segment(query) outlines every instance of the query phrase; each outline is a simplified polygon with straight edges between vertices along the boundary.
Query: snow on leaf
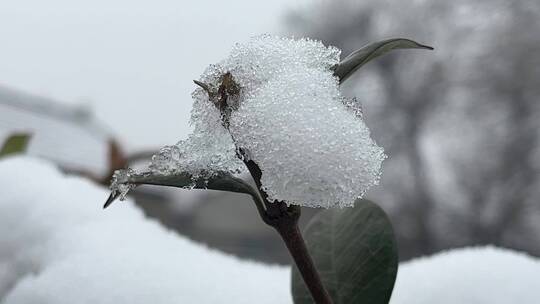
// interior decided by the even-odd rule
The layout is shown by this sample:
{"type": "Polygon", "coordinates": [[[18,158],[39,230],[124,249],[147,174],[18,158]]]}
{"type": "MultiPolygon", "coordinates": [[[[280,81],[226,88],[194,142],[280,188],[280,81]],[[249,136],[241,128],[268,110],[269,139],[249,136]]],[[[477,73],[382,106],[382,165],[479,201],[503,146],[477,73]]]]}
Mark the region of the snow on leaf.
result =
{"type": "Polygon", "coordinates": [[[277,200],[304,206],[315,207],[352,206],[357,198],[362,196],[368,188],[378,182],[382,162],[385,157],[383,151],[370,137],[370,132],[355,109],[350,110],[340,92],[338,79],[334,77],[331,68],[339,62],[340,51],[333,47],[326,47],[320,42],[307,39],[296,40],[269,36],[259,36],[245,43],[236,45],[229,57],[218,64],[210,67],[201,79],[206,83],[214,83],[221,72],[230,72],[241,88],[239,108],[231,114],[229,129],[235,141],[236,146],[247,152],[248,156],[262,169],[262,186],[269,196],[270,201],[277,200]]]}
{"type": "Polygon", "coordinates": [[[138,172],[128,169],[126,170],[117,170],[114,175],[111,185],[111,193],[104,206],[105,209],[118,198],[123,201],[128,191],[141,184],[152,185],[166,186],[190,189],[204,189],[224,191],[249,194],[255,200],[259,200],[257,191],[246,182],[241,179],[234,176],[227,172],[214,172],[209,176],[203,174],[195,177],[186,172],[166,173],[159,173],[155,171],[138,172]]]}
{"type": "MultiPolygon", "coordinates": [[[[237,156],[237,149],[244,151],[245,156],[256,162],[262,172],[262,190],[266,191],[270,200],[277,200],[292,204],[314,207],[350,206],[372,186],[378,183],[382,162],[386,156],[381,148],[371,139],[369,130],[362,119],[359,103],[340,94],[339,79],[333,75],[333,69],[339,62],[340,50],[311,39],[291,39],[264,35],[252,38],[249,42],[236,44],[228,57],[217,64],[210,65],[199,79],[194,82],[198,85],[192,95],[194,102],[190,121],[195,131],[186,139],[173,146],[165,146],[153,158],[149,168],[151,173],[165,175],[189,174],[193,180],[212,178],[216,172],[237,173],[245,170],[244,164],[237,156]]],[[[121,195],[130,188],[114,187],[121,195]]]]}

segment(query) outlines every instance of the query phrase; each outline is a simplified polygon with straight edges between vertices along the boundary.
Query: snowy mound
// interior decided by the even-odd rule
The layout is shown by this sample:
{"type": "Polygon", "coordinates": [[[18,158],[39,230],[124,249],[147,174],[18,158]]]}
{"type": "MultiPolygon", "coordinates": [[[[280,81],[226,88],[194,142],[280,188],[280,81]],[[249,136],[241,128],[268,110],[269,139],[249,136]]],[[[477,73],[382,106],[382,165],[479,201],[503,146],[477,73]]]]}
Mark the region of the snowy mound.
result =
{"type": "Polygon", "coordinates": [[[64,176],[49,164],[39,160],[23,158],[13,158],[0,161],[0,182],[2,194],[0,198],[0,304],[49,303],[60,304],[67,303],[231,303],[290,303],[289,280],[289,269],[264,265],[242,261],[199,245],[165,229],[153,221],[144,218],[143,214],[129,202],[103,211],[100,204],[108,194],[106,190],[80,178],[64,176]]]}
{"type": "MultiPolygon", "coordinates": [[[[156,223],[145,218],[130,202],[103,211],[100,204],[107,194],[105,190],[79,178],[64,176],[50,165],[38,160],[23,158],[13,158],[0,161],[0,184],[2,188],[0,199],[0,304],[67,303],[162,303],[291,303],[289,270],[281,267],[272,267],[244,261],[213,251],[166,230],[156,223]]],[[[391,303],[440,304],[473,303],[480,304],[537,303],[540,296],[540,261],[523,254],[501,249],[487,247],[458,249],[401,264],[391,303]]]]}
{"type": "Polygon", "coordinates": [[[414,260],[400,265],[395,287],[390,304],[455,304],[459,303],[486,304],[538,303],[540,298],[540,261],[525,254],[510,250],[491,247],[473,247],[453,250],[437,254],[433,256],[414,260]]]}
{"type": "Polygon", "coordinates": [[[196,176],[217,171],[241,172],[244,168],[236,153],[237,148],[241,149],[245,156],[256,162],[262,170],[262,188],[268,193],[270,201],[277,200],[293,204],[315,207],[349,206],[379,180],[382,161],[385,157],[383,150],[370,137],[370,133],[360,114],[358,101],[345,98],[340,94],[338,79],[333,76],[332,67],[339,63],[340,51],[333,47],[326,47],[321,42],[307,39],[296,40],[269,36],[260,36],[242,44],[237,44],[226,59],[208,68],[199,80],[206,88],[197,88],[193,94],[194,102],[191,120],[195,132],[186,140],[163,149],[154,158],[150,168],[162,174],[186,170],[196,176]],[[217,107],[216,96],[225,81],[233,84],[227,103],[217,107]],[[232,76],[226,80],[224,75],[232,76]]]}

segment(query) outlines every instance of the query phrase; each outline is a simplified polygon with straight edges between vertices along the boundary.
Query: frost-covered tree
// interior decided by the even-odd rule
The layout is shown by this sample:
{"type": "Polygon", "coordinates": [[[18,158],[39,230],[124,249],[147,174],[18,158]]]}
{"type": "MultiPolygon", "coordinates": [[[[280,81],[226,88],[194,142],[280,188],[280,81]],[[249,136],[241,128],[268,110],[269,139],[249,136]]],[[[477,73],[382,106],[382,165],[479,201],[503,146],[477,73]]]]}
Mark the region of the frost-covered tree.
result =
{"type": "Polygon", "coordinates": [[[540,225],[537,220],[540,215],[540,102],[540,2],[533,0],[516,1],[494,0],[466,1],[423,0],[419,1],[365,0],[361,1],[341,0],[319,3],[304,11],[292,13],[289,19],[290,29],[296,33],[321,39],[348,51],[360,42],[397,34],[431,42],[437,48],[433,56],[422,58],[394,54],[371,64],[351,81],[345,91],[360,96],[365,107],[367,121],[373,131],[373,136],[385,149],[390,157],[385,163],[381,186],[373,196],[386,207],[395,225],[402,259],[450,247],[487,243],[524,250],[540,255],[540,225]]]}

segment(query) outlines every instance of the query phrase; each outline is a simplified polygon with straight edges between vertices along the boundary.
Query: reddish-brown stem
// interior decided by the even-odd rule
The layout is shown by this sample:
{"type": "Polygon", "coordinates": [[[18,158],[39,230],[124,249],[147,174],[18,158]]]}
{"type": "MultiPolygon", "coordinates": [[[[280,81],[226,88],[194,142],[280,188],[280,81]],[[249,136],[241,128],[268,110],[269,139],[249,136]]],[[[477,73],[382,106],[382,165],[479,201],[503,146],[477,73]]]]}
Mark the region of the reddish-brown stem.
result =
{"type": "Polygon", "coordinates": [[[292,257],[298,269],[316,304],[333,304],[332,299],[322,283],[320,276],[308,251],[304,240],[298,226],[298,221],[301,214],[301,210],[299,206],[292,205],[288,206],[283,202],[277,201],[269,202],[267,193],[261,187],[261,180],[262,172],[256,163],[251,160],[246,160],[241,150],[239,153],[251,174],[263,199],[266,209],[262,216],[263,221],[275,229],[279,233],[292,257]]]}
{"type": "MultiPolygon", "coordinates": [[[[277,230],[285,243],[302,277],[312,296],[315,303],[320,304],[332,304],[332,299],[324,286],[312,259],[308,251],[304,240],[298,226],[298,221],[300,214],[300,209],[297,205],[292,208],[290,206],[286,212],[287,215],[283,215],[278,219],[269,219],[274,224],[271,226],[277,230]]],[[[284,204],[281,202],[276,202],[272,204],[284,204]]]]}

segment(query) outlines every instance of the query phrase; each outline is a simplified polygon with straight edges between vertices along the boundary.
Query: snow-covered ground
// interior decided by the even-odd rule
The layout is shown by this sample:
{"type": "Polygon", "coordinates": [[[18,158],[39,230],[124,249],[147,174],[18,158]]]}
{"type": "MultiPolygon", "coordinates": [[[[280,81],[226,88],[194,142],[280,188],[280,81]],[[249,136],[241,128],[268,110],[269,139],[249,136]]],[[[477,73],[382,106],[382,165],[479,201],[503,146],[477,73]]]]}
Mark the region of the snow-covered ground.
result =
{"type": "MultiPolygon", "coordinates": [[[[291,303],[289,269],[284,267],[271,266],[245,261],[214,251],[167,230],[155,222],[145,218],[130,200],[114,205],[105,211],[100,208],[109,191],[80,178],[65,176],[50,164],[40,160],[22,157],[0,160],[0,298],[1,304],[38,303],[245,303],[291,303]]],[[[540,295],[540,261],[523,254],[490,247],[457,250],[402,264],[391,303],[437,304],[476,303],[536,303],[540,295]]]]}
{"type": "Polygon", "coordinates": [[[282,267],[265,266],[252,262],[244,261],[206,248],[165,229],[156,222],[146,219],[130,200],[112,206],[106,210],[100,208],[109,191],[77,177],[65,177],[52,166],[40,160],[24,158],[16,158],[0,161],[0,183],[1,187],[0,210],[0,303],[133,303],[255,303],[283,303],[283,299],[289,299],[289,269],[282,267]]]}
{"type": "Polygon", "coordinates": [[[400,265],[398,276],[392,298],[391,304],[503,304],[524,303],[531,304],[540,302],[540,260],[519,252],[487,246],[458,249],[437,254],[433,256],[414,260],[400,265]]]}

